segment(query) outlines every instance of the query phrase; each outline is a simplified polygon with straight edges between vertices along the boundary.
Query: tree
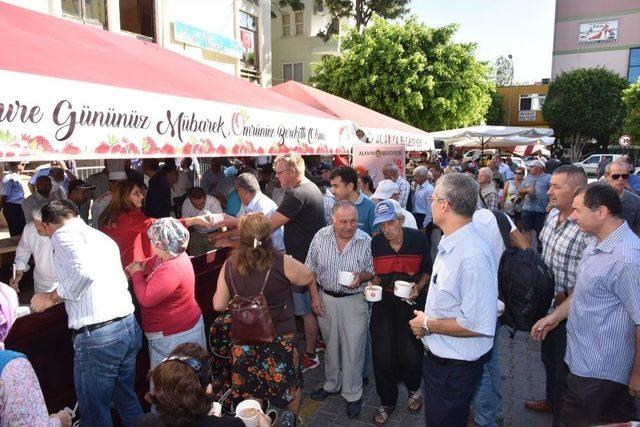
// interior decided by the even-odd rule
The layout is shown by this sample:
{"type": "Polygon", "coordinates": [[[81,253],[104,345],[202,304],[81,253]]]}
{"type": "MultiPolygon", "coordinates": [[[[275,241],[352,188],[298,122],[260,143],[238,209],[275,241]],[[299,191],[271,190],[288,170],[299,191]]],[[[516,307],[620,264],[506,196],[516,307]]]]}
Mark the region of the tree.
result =
{"type": "Polygon", "coordinates": [[[571,158],[575,161],[579,159],[585,144],[595,139],[605,143],[613,135],[621,130],[626,111],[621,92],[629,85],[625,79],[610,71],[603,68],[589,68],[587,69],[578,69],[563,73],[550,84],[549,89],[542,111],[544,119],[554,131],[556,136],[562,139],[569,144],[571,158]]]}
{"type": "Polygon", "coordinates": [[[504,125],[504,119],[505,111],[503,103],[503,95],[496,91],[492,91],[490,95],[491,95],[491,103],[487,112],[485,116],[485,121],[487,125],[504,125]]]}
{"type": "Polygon", "coordinates": [[[632,143],[636,144],[640,144],[640,82],[638,82],[633,84],[623,92],[623,99],[627,108],[627,115],[624,122],[624,130],[632,139],[632,143]]]}
{"type": "Polygon", "coordinates": [[[494,79],[496,86],[501,87],[510,86],[512,81],[512,76],[513,70],[511,60],[507,57],[501,56],[494,62],[494,79]]]}
{"type": "MultiPolygon", "coordinates": [[[[409,11],[407,6],[411,0],[313,0],[318,4],[323,4],[326,9],[332,18],[336,19],[347,18],[353,18],[356,30],[361,33],[367,26],[374,15],[378,16],[385,19],[395,19],[405,16],[409,11]]],[[[332,22],[317,34],[325,41],[329,40],[332,36],[338,33],[339,27],[332,22]]],[[[276,5],[282,7],[290,6],[295,10],[300,10],[301,0],[277,0],[276,5]]]]}
{"type": "Polygon", "coordinates": [[[341,55],[326,57],[314,67],[310,82],[316,87],[428,131],[447,129],[477,124],[481,122],[491,101],[489,93],[493,85],[488,78],[488,67],[474,59],[475,44],[454,43],[452,39],[457,29],[456,24],[438,28],[429,28],[411,18],[402,23],[393,23],[374,17],[374,23],[360,34],[355,28],[349,30],[341,39],[341,55]]]}

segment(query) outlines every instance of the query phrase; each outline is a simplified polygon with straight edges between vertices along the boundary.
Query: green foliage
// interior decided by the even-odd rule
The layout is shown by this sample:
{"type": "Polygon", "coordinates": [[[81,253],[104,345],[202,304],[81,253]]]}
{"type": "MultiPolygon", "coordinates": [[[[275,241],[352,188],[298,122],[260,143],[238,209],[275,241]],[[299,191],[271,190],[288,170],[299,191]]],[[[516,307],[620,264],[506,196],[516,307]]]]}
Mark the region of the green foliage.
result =
{"type": "Polygon", "coordinates": [[[640,82],[638,82],[633,84],[623,91],[623,99],[627,108],[627,115],[624,122],[624,130],[632,139],[632,143],[635,145],[640,145],[640,82]]]}
{"type": "Polygon", "coordinates": [[[578,69],[562,74],[551,82],[542,111],[544,119],[554,131],[556,135],[569,143],[572,158],[576,159],[580,157],[584,144],[594,139],[605,142],[614,134],[620,132],[626,112],[626,108],[622,99],[622,92],[628,85],[627,81],[611,71],[601,68],[589,68],[587,69],[578,69]]]}
{"type": "Polygon", "coordinates": [[[511,85],[513,74],[513,70],[511,61],[508,57],[500,56],[494,64],[494,80],[497,87],[503,87],[511,85]]]}
{"type": "Polygon", "coordinates": [[[491,93],[491,104],[485,116],[485,121],[487,125],[504,125],[504,119],[505,111],[503,103],[503,95],[495,91],[491,93]]]}
{"type": "Polygon", "coordinates": [[[314,86],[428,131],[440,130],[479,124],[482,120],[491,102],[490,91],[493,85],[488,78],[488,68],[474,59],[475,44],[454,43],[452,39],[457,29],[456,24],[438,28],[428,28],[412,17],[402,23],[393,23],[374,17],[374,23],[360,34],[355,28],[348,31],[341,39],[341,56],[326,57],[315,67],[310,81],[314,86]]]}

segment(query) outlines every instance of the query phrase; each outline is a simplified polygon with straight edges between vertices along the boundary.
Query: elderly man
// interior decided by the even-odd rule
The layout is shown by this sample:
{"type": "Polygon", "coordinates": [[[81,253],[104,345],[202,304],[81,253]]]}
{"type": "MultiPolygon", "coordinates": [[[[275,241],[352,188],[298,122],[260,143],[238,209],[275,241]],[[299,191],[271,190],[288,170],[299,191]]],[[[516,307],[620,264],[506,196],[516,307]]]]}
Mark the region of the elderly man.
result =
{"type": "MultiPolygon", "coordinates": [[[[588,241],[589,236],[580,230],[577,223],[571,218],[574,195],[577,190],[587,185],[587,176],[582,168],[572,165],[564,165],[555,169],[552,176],[548,193],[551,208],[540,236],[542,243],[542,260],[553,272],[555,284],[555,294],[550,313],[563,302],[574,289],[578,265],[588,241]]],[[[559,420],[562,397],[565,387],[566,368],[564,361],[567,340],[566,322],[562,322],[543,340],[541,348],[541,358],[545,368],[546,384],[546,400],[525,401],[525,407],[531,410],[543,412],[553,411],[553,416],[556,426],[559,420]]]]}
{"type": "Polygon", "coordinates": [[[416,220],[418,228],[425,228],[429,236],[432,228],[431,203],[431,198],[434,188],[428,180],[430,174],[428,170],[425,166],[417,166],[413,172],[413,176],[416,186],[413,198],[413,214],[416,220]]]}
{"type": "Polygon", "coordinates": [[[539,160],[532,160],[527,165],[529,169],[529,173],[524,180],[520,192],[520,196],[524,196],[524,200],[522,208],[521,223],[527,241],[531,241],[532,234],[532,230],[535,230],[538,238],[544,224],[548,200],[547,194],[550,185],[551,175],[545,173],[545,165],[539,160]]]}
{"type": "Polygon", "coordinates": [[[640,288],[637,281],[640,276],[640,240],[621,217],[622,205],[617,192],[605,183],[593,183],[579,190],[573,201],[573,212],[570,217],[577,222],[581,230],[594,236],[586,248],[578,266],[575,290],[555,311],[535,324],[531,332],[534,339],[542,340],[567,317],[567,349],[565,359],[570,371],[567,375],[559,426],[586,426],[625,422],[636,418],[634,397],[640,396],[640,288]]]}
{"type": "Polygon", "coordinates": [[[408,391],[408,407],[411,412],[418,412],[422,407],[422,398],[420,387],[422,376],[422,345],[412,334],[407,324],[413,317],[413,311],[416,304],[420,307],[424,305],[426,294],[425,288],[431,271],[430,249],[426,235],[418,231],[403,226],[404,218],[399,204],[387,200],[377,204],[374,224],[379,225],[382,233],[372,239],[372,252],[375,275],[371,283],[383,287],[382,301],[373,304],[370,326],[372,345],[373,364],[376,381],[376,389],[380,399],[380,405],[374,417],[374,423],[381,424],[386,422],[396,406],[398,397],[398,383],[404,383],[408,391]],[[397,297],[394,293],[394,285],[397,280],[405,281],[413,284],[412,292],[408,300],[397,297]]]}
{"type": "MultiPolygon", "coordinates": [[[[392,200],[399,204],[398,200],[400,192],[397,184],[391,180],[385,180],[380,181],[380,182],[370,199],[377,203],[386,200],[392,200]]],[[[404,222],[403,226],[414,229],[418,229],[418,226],[415,217],[408,211],[401,206],[404,222]]]]}
{"type": "Polygon", "coordinates": [[[52,186],[51,177],[43,175],[37,178],[35,182],[35,192],[25,198],[22,204],[22,208],[26,222],[31,221],[31,215],[36,205],[41,204],[45,204],[50,201],[60,199],[60,193],[52,193],[52,186]]]}
{"type": "MultiPolygon", "coordinates": [[[[282,187],[287,189],[283,199],[278,208],[271,216],[270,221],[272,231],[284,226],[284,240],[286,253],[301,262],[305,262],[311,241],[319,230],[325,226],[323,195],[317,186],[305,177],[305,164],[303,158],[297,154],[288,154],[277,157],[274,163],[274,172],[282,187]]],[[[305,288],[301,290],[296,287],[292,289],[295,315],[303,317],[305,333],[305,351],[300,359],[304,371],[317,368],[319,364],[319,359],[315,353],[316,343],[318,336],[318,322],[312,311],[309,291],[305,288]]]]}
{"type": "Polygon", "coordinates": [[[433,269],[424,311],[415,311],[415,316],[410,322],[410,326],[416,337],[421,338],[425,348],[423,367],[425,422],[426,426],[466,426],[471,401],[482,376],[484,365],[492,349],[497,317],[497,267],[491,250],[474,228],[472,217],[476,209],[478,190],[476,182],[465,174],[454,173],[442,176],[435,187],[432,204],[433,221],[442,229],[443,234],[433,269]]]}
{"type": "Polygon", "coordinates": [[[403,208],[406,209],[410,191],[410,185],[406,179],[399,174],[399,168],[395,163],[390,163],[382,167],[382,172],[385,179],[389,179],[398,185],[399,193],[398,197],[398,201],[403,208]]]}
{"type": "MultiPolygon", "coordinates": [[[[208,194],[200,187],[191,187],[187,193],[187,197],[184,201],[181,210],[183,218],[213,214],[222,214],[222,209],[220,203],[216,198],[208,194]]],[[[196,225],[189,228],[190,236],[188,249],[191,256],[197,256],[212,250],[213,246],[209,240],[209,233],[215,230],[215,227],[207,227],[196,225]]]]}
{"type": "Polygon", "coordinates": [[[121,265],[119,249],[115,242],[104,234],[86,225],[78,215],[77,209],[70,201],[51,201],[42,208],[42,220],[47,233],[51,238],[54,251],[54,263],[59,280],[57,289],[49,293],[37,293],[31,300],[32,311],[40,312],[63,301],[67,314],[69,327],[73,332],[75,390],[84,425],[99,426],[112,425],[111,410],[112,403],[122,419],[122,425],[131,426],[143,413],[134,389],[136,366],[136,357],[142,343],[142,332],[133,314],[134,308],[128,288],[128,282],[121,265]]]}
{"type": "Polygon", "coordinates": [[[358,175],[355,169],[347,166],[342,166],[333,170],[330,176],[331,188],[336,200],[349,200],[355,205],[358,211],[358,228],[365,232],[371,236],[375,230],[374,222],[375,214],[375,204],[358,190],[358,175]]]}
{"type": "Polygon", "coordinates": [[[614,188],[620,197],[622,205],[622,217],[636,234],[640,234],[640,197],[633,193],[628,189],[629,185],[630,170],[626,159],[618,159],[605,166],[605,172],[604,176],[606,181],[614,188]]]}
{"type": "Polygon", "coordinates": [[[499,198],[497,190],[492,179],[493,173],[491,169],[487,167],[483,167],[478,172],[479,195],[478,195],[479,205],[483,208],[491,210],[499,210],[499,198]]]}
{"type": "MultiPolygon", "coordinates": [[[[29,260],[33,255],[35,266],[33,275],[34,287],[35,293],[45,293],[50,292],[56,289],[58,280],[53,261],[53,250],[51,239],[47,236],[45,227],[43,226],[41,208],[49,202],[43,201],[35,205],[29,216],[32,220],[26,224],[17,247],[15,256],[16,276],[10,280],[9,285],[19,292],[19,283],[23,276],[24,272],[29,270],[29,260]]],[[[45,176],[40,178],[49,178],[45,176]]]]}
{"type": "Polygon", "coordinates": [[[373,269],[371,251],[371,238],[364,232],[358,229],[357,209],[351,201],[339,200],[334,205],[332,215],[332,224],[322,229],[313,237],[305,263],[316,276],[310,287],[313,308],[318,317],[321,331],[326,345],[325,356],[325,382],[323,387],[310,394],[312,400],[325,400],[328,396],[340,392],[342,397],[347,401],[347,414],[349,418],[355,418],[360,414],[362,403],[362,372],[364,361],[368,308],[362,294],[365,282],[373,277],[373,269]],[[353,272],[353,280],[347,284],[338,284],[339,272],[353,272]]]}
{"type": "MultiPolygon", "coordinates": [[[[263,214],[270,219],[273,214],[277,209],[277,205],[260,190],[260,185],[255,175],[247,172],[239,175],[235,181],[235,187],[242,204],[241,208],[236,217],[237,218],[227,218],[222,225],[235,228],[234,230],[218,234],[214,239],[217,247],[231,247],[236,246],[239,233],[237,226],[240,218],[248,213],[259,212],[263,214]]],[[[271,236],[273,248],[284,253],[285,251],[283,227],[279,227],[272,231],[271,236]]]]}

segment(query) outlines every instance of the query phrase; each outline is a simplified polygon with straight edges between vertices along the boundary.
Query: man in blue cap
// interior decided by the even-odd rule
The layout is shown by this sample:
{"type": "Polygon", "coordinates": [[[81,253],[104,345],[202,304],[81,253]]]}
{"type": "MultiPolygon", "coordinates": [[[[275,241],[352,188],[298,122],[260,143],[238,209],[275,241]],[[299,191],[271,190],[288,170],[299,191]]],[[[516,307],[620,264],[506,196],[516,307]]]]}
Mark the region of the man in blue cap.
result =
{"type": "Polygon", "coordinates": [[[381,233],[372,238],[372,252],[375,275],[371,282],[383,287],[382,300],[373,304],[370,325],[374,374],[376,379],[376,387],[381,403],[374,417],[374,422],[378,424],[384,423],[395,409],[398,397],[398,383],[404,383],[408,391],[408,410],[419,413],[422,406],[422,397],[420,389],[422,377],[422,345],[413,335],[407,324],[414,316],[413,312],[415,308],[424,306],[426,295],[426,286],[429,280],[431,270],[430,249],[426,235],[415,229],[403,227],[404,219],[402,209],[396,201],[386,200],[378,203],[376,207],[374,225],[379,225],[381,233]],[[411,295],[406,299],[394,295],[394,285],[397,280],[413,283],[411,295]]]}

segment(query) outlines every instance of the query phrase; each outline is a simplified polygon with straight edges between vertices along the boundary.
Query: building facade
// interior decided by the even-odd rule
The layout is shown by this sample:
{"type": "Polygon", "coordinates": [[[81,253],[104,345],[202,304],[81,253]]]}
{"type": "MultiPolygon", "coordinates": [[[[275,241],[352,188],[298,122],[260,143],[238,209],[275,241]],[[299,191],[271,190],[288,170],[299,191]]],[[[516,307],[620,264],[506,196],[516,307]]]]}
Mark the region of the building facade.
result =
{"type": "Polygon", "coordinates": [[[537,83],[530,85],[519,85],[500,87],[497,88],[497,92],[503,96],[503,106],[505,114],[501,125],[508,126],[537,127],[547,127],[547,123],[543,119],[541,110],[547,95],[549,85],[546,81],[542,83],[537,83]]]}
{"type": "Polygon", "coordinates": [[[324,55],[336,55],[340,52],[339,43],[336,37],[326,42],[316,35],[330,24],[339,31],[341,26],[349,23],[348,19],[333,20],[321,0],[304,0],[304,10],[294,11],[290,8],[274,9],[275,17],[272,21],[271,41],[273,56],[273,81],[274,85],[290,80],[301,82],[307,82],[312,73],[313,64],[320,61],[324,55]]]}
{"type": "Polygon", "coordinates": [[[251,0],[217,0],[213,1],[195,0],[6,0],[8,3],[100,28],[116,33],[156,43],[160,46],[238,77],[242,77],[266,87],[271,86],[271,6],[269,1],[251,0]]]}
{"type": "Polygon", "coordinates": [[[556,9],[552,73],[553,78],[562,72],[578,68],[604,67],[635,83],[640,75],[640,2],[636,0],[556,0],[556,9]]]}

